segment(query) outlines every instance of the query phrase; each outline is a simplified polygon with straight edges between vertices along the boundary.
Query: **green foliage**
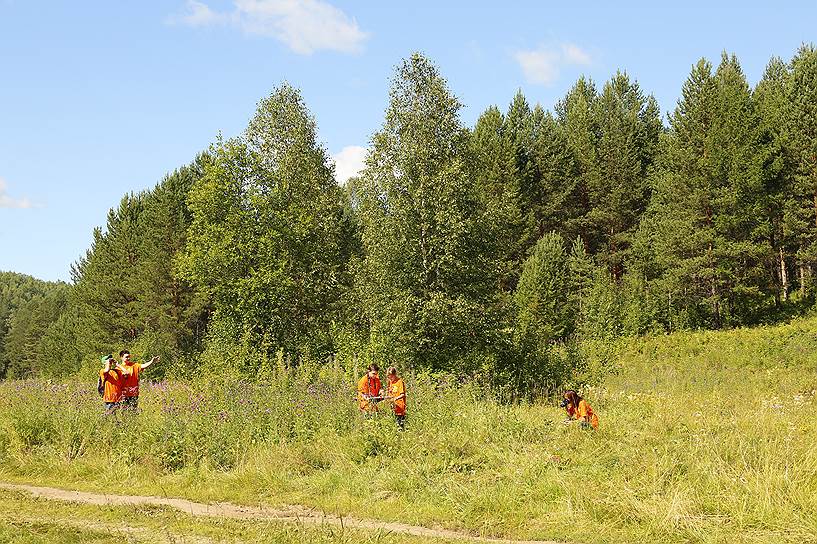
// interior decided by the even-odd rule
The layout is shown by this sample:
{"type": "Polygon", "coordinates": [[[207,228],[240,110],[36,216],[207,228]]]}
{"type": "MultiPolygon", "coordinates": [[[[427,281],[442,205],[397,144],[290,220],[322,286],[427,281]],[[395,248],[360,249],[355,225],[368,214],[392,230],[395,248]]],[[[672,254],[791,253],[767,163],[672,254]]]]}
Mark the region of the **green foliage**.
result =
{"type": "Polygon", "coordinates": [[[564,339],[572,332],[573,326],[572,320],[575,316],[575,310],[568,305],[569,269],[562,238],[557,233],[549,233],[542,237],[537,243],[530,257],[526,260],[514,298],[517,307],[516,332],[524,344],[531,341],[548,343],[564,339]]]}
{"type": "Polygon", "coordinates": [[[196,501],[263,505],[300,504],[323,511],[461,530],[497,538],[591,542],[723,542],[742,541],[810,542],[817,534],[812,514],[817,506],[813,468],[816,432],[808,417],[815,405],[814,369],[817,364],[817,321],[809,318],[781,326],[649,336],[621,341],[607,363],[618,371],[581,392],[601,418],[598,432],[562,424],[565,414],[555,403],[511,404],[497,402],[481,387],[440,374],[405,374],[409,396],[407,430],[399,433],[389,412],[365,419],[357,413],[353,387],[358,374],[339,365],[309,365],[277,371],[257,382],[216,379],[203,369],[200,375],[144,387],[140,413],[104,418],[100,401],[88,383],[8,382],[0,384],[0,437],[8,436],[2,479],[109,493],[112,483],[132,494],[185,497],[196,501]]]}
{"type": "Polygon", "coordinates": [[[670,120],[671,128],[665,139],[661,163],[653,179],[655,193],[640,232],[650,240],[642,245],[652,253],[641,272],[658,271],[654,288],[663,290],[670,305],[669,313],[678,313],[682,322],[692,326],[720,327],[750,321],[771,293],[761,290],[768,285],[764,268],[765,242],[758,237],[764,219],[760,198],[763,181],[758,120],[745,78],[735,58],[724,55],[715,75],[711,71],[711,65],[703,59],[696,65],[684,86],[683,96],[670,120]]]}
{"type": "Polygon", "coordinates": [[[45,349],[42,343],[43,338],[53,323],[60,319],[68,304],[69,288],[66,284],[58,283],[51,288],[44,294],[35,296],[17,307],[9,321],[9,329],[5,339],[5,348],[7,364],[6,376],[10,378],[20,378],[44,369],[48,364],[48,360],[52,353],[45,349]]]}
{"type": "Polygon", "coordinates": [[[67,286],[60,282],[46,282],[27,276],[10,272],[0,272],[0,378],[11,376],[19,377],[38,369],[43,352],[38,345],[39,340],[52,321],[56,320],[64,310],[67,286]]]}
{"type": "MultiPolygon", "coordinates": [[[[168,175],[152,190],[124,196],[117,209],[110,209],[105,230],[95,229],[93,245],[72,269],[74,284],[70,299],[70,310],[64,319],[55,323],[46,338],[56,360],[52,367],[79,368],[84,364],[94,366],[100,352],[117,352],[126,347],[142,357],[159,354],[166,364],[186,360],[197,352],[205,332],[208,303],[187,281],[175,274],[174,262],[184,248],[191,219],[187,201],[188,193],[210,159],[203,153],[193,163],[168,175]]],[[[165,365],[156,369],[161,374],[165,365]]]]}
{"type": "Polygon", "coordinates": [[[665,129],[655,99],[621,71],[601,86],[582,76],[550,113],[517,91],[505,111],[489,106],[469,132],[458,118],[462,106],[435,65],[417,53],[397,66],[383,125],[373,138],[364,173],[338,188],[326,151],[317,141],[315,124],[298,90],[283,84],[261,102],[242,136],[222,141],[148,191],[125,195],[73,269],[74,285],[56,288],[19,275],[0,274],[0,376],[59,375],[96,367],[98,354],[127,347],[139,356],[162,355],[157,372],[192,373],[200,364],[234,376],[264,375],[272,368],[324,361],[334,353],[364,361],[448,371],[491,384],[501,399],[532,397],[571,381],[592,382],[595,364],[610,357],[623,337],[684,329],[729,327],[778,321],[807,312],[814,303],[813,272],[817,259],[817,114],[817,52],[804,43],[789,64],[772,58],[761,81],[752,90],[736,58],[724,53],[716,69],[704,58],[694,66],[665,129]]]}
{"type": "Polygon", "coordinates": [[[179,269],[214,306],[221,319],[233,323],[239,339],[246,332],[257,345],[279,346],[291,352],[312,348],[326,353],[331,344],[328,331],[344,286],[346,271],[341,192],[335,183],[325,150],[317,144],[315,121],[310,117],[299,91],[285,84],[260,103],[243,137],[218,142],[211,150],[212,159],[204,166],[204,175],[193,185],[188,202],[192,213],[186,252],[179,263],[179,269]]]}
{"type": "Polygon", "coordinates": [[[358,269],[357,279],[369,321],[371,341],[398,360],[424,367],[458,369],[473,367],[476,357],[483,353],[496,325],[492,307],[499,271],[496,262],[484,200],[471,182],[465,158],[468,140],[457,115],[461,105],[448,89],[438,70],[425,58],[416,53],[398,67],[393,83],[384,126],[373,138],[373,146],[362,176],[360,212],[365,258],[358,269]]]}
{"type": "Polygon", "coordinates": [[[514,332],[514,344],[517,351],[516,362],[510,370],[509,382],[515,385],[512,390],[513,398],[524,397],[531,398],[556,391],[568,378],[577,365],[576,361],[564,356],[564,351],[558,348],[563,345],[575,327],[576,309],[570,305],[569,289],[571,282],[569,265],[566,257],[562,237],[555,233],[548,233],[538,241],[531,255],[525,262],[514,297],[516,312],[514,332]]]}
{"type": "Polygon", "coordinates": [[[817,260],[817,119],[817,48],[810,44],[803,44],[791,62],[790,74],[786,82],[786,101],[788,105],[786,119],[786,144],[793,160],[794,174],[794,181],[787,208],[787,226],[797,245],[796,255],[801,296],[814,297],[814,283],[812,277],[814,265],[817,260]]]}

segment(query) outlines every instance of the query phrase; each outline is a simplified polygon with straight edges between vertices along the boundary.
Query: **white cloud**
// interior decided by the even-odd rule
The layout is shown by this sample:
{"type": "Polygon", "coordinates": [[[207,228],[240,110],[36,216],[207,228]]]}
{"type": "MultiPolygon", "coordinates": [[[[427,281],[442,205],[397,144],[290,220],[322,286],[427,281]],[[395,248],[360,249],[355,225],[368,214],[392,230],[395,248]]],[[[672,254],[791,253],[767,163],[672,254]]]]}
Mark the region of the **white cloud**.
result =
{"type": "Polygon", "coordinates": [[[514,58],[522,69],[527,80],[532,83],[544,85],[550,85],[558,79],[562,67],[568,65],[587,65],[591,63],[591,58],[585,51],[573,44],[562,44],[558,49],[542,47],[532,50],[522,50],[514,52],[514,58]]]}
{"type": "Polygon", "coordinates": [[[169,17],[168,22],[182,24],[193,27],[206,26],[223,23],[229,21],[229,17],[212,11],[209,6],[201,2],[194,0],[187,0],[185,5],[186,9],[185,13],[169,17]]]}
{"type": "Polygon", "coordinates": [[[348,16],[341,10],[323,0],[234,0],[234,9],[230,12],[215,12],[208,5],[196,0],[186,0],[186,13],[169,17],[167,22],[195,27],[225,24],[238,28],[248,34],[271,37],[283,43],[296,53],[307,55],[320,50],[331,50],[349,53],[359,52],[368,35],[360,29],[356,21],[348,16]]]}
{"type": "Polygon", "coordinates": [[[588,65],[591,63],[591,59],[588,53],[584,51],[574,44],[562,44],[562,52],[565,63],[570,64],[588,65]]]}
{"type": "Polygon", "coordinates": [[[0,178],[0,208],[32,208],[33,206],[29,198],[15,199],[7,194],[8,183],[2,178],[0,178]]]}
{"type": "Polygon", "coordinates": [[[365,166],[365,159],[367,152],[366,148],[358,146],[346,146],[339,152],[331,157],[336,167],[335,172],[337,182],[341,185],[345,184],[349,178],[359,175],[365,166]]]}
{"type": "Polygon", "coordinates": [[[536,50],[532,51],[518,51],[513,55],[521,67],[526,78],[529,82],[545,85],[549,85],[555,81],[558,77],[559,71],[559,55],[551,51],[543,50],[536,50]]]}

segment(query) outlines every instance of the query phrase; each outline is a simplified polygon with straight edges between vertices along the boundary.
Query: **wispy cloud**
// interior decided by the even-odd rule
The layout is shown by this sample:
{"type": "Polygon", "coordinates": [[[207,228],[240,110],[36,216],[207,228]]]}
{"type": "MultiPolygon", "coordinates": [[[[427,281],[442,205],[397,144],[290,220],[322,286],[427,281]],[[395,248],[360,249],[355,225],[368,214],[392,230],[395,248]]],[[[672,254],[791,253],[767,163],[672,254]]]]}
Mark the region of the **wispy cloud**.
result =
{"type": "Polygon", "coordinates": [[[513,56],[522,69],[527,80],[532,83],[544,85],[551,85],[558,79],[562,67],[570,65],[588,65],[592,62],[589,54],[574,44],[566,43],[556,47],[541,47],[537,49],[516,51],[513,56]]]}
{"type": "Polygon", "coordinates": [[[7,194],[8,184],[3,178],[0,178],[0,208],[20,208],[25,209],[34,207],[28,198],[17,199],[13,198],[7,194]]]}
{"type": "Polygon", "coordinates": [[[336,181],[341,185],[345,184],[350,178],[359,175],[365,166],[365,160],[367,149],[359,146],[346,146],[339,152],[331,157],[335,164],[336,181]]]}
{"type": "Polygon", "coordinates": [[[329,50],[350,53],[360,52],[369,34],[360,29],[356,21],[341,10],[323,0],[234,0],[233,10],[226,12],[213,11],[207,4],[194,0],[186,0],[184,13],[170,16],[167,23],[197,27],[225,25],[237,28],[248,34],[270,37],[283,43],[296,53],[308,55],[320,50],[329,50]]]}
{"type": "Polygon", "coordinates": [[[564,61],[568,64],[588,65],[592,62],[589,54],[574,44],[563,44],[561,47],[564,61]]]}
{"type": "Polygon", "coordinates": [[[230,18],[228,15],[215,12],[207,5],[201,2],[194,0],[187,0],[185,6],[186,10],[184,13],[168,17],[167,22],[173,24],[181,24],[193,27],[208,26],[216,24],[221,24],[229,22],[230,18]]]}

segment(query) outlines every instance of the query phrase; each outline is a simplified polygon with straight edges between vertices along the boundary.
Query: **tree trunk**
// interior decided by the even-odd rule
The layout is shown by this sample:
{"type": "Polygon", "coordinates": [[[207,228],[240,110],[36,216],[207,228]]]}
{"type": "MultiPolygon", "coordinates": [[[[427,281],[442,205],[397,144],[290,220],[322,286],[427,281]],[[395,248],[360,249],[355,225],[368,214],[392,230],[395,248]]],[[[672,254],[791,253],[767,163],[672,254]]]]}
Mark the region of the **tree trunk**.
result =
{"type": "Polygon", "coordinates": [[[783,302],[786,302],[788,299],[788,293],[789,285],[784,253],[782,246],[779,251],[780,267],[780,273],[781,289],[780,296],[783,302]]]}
{"type": "Polygon", "coordinates": [[[713,249],[711,241],[708,246],[708,258],[712,276],[710,280],[710,295],[712,300],[713,322],[713,329],[720,329],[720,306],[717,297],[716,272],[714,264],[714,260],[712,255],[713,249]]]}
{"type": "Polygon", "coordinates": [[[801,298],[805,296],[805,270],[804,266],[801,262],[799,265],[799,278],[800,292],[801,298]]]}
{"type": "MultiPolygon", "coordinates": [[[[815,226],[817,226],[817,185],[815,185],[815,190],[813,196],[814,207],[815,217],[815,226]]],[[[815,182],[817,182],[817,170],[815,170],[815,182]]]]}

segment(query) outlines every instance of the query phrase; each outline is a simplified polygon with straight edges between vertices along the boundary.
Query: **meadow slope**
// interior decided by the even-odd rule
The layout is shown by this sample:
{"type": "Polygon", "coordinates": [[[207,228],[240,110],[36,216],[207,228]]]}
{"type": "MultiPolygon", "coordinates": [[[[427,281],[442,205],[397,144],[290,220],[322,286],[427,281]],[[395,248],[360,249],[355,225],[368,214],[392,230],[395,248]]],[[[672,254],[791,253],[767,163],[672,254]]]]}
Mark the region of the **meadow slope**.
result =
{"type": "MultiPolygon", "coordinates": [[[[361,420],[352,399],[355,372],[335,367],[272,370],[262,384],[209,380],[161,382],[144,388],[139,415],[102,418],[92,380],[61,383],[33,381],[0,383],[0,480],[113,493],[182,497],[200,502],[221,501],[274,507],[297,503],[335,514],[466,531],[472,535],[594,543],[631,541],[662,542],[817,542],[817,431],[813,417],[817,379],[817,319],[804,319],[780,326],[717,332],[694,332],[629,340],[622,344],[610,366],[617,370],[584,392],[602,419],[598,433],[562,424],[563,414],[552,402],[510,406],[488,400],[477,386],[425,375],[411,376],[408,431],[398,434],[390,417],[361,420]]],[[[372,537],[344,535],[345,541],[372,537]]]]}

